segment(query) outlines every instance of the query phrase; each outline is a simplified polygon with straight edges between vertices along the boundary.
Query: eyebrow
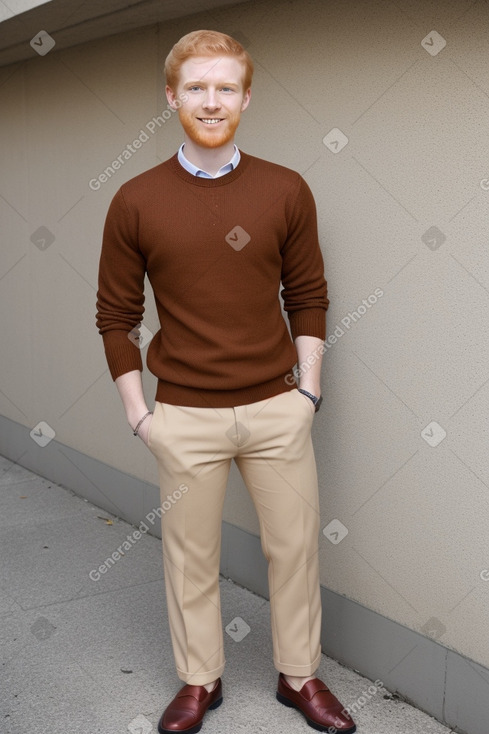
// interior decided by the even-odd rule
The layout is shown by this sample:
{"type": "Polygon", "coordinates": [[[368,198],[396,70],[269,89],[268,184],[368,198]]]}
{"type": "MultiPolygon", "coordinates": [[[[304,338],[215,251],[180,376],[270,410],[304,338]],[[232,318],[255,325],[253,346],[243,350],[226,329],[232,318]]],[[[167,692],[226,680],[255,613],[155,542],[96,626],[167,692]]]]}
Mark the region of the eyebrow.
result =
{"type": "MultiPolygon", "coordinates": [[[[185,86],[203,85],[207,83],[204,78],[202,78],[198,80],[185,82],[185,86]]],[[[233,82],[218,82],[217,84],[221,86],[226,86],[235,87],[239,86],[239,83],[233,82]]]]}

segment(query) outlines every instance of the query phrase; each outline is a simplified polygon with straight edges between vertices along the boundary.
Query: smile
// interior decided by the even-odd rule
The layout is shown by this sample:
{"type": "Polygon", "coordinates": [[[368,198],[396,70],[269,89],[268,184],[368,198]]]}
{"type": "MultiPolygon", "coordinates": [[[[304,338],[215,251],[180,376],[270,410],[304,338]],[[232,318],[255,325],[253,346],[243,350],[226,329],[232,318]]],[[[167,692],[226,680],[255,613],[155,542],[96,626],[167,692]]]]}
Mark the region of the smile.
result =
{"type": "Polygon", "coordinates": [[[216,124],[222,121],[222,118],[198,118],[198,119],[206,124],[216,124]]]}

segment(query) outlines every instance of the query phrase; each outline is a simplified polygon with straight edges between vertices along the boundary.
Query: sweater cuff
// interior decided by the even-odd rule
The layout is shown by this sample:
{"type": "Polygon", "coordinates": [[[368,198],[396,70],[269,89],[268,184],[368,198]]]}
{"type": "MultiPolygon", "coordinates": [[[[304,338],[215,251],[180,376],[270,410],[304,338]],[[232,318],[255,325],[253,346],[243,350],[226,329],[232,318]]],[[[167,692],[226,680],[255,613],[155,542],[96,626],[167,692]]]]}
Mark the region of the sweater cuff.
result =
{"type": "Polygon", "coordinates": [[[326,337],[326,311],[322,308],[311,308],[293,312],[288,314],[291,330],[293,340],[298,336],[302,335],[313,336],[323,340],[324,341],[326,337]]]}
{"type": "Polygon", "coordinates": [[[140,349],[131,340],[128,336],[129,332],[118,330],[111,330],[102,334],[106,357],[112,379],[115,381],[121,375],[134,370],[142,371],[143,367],[140,349]]]}

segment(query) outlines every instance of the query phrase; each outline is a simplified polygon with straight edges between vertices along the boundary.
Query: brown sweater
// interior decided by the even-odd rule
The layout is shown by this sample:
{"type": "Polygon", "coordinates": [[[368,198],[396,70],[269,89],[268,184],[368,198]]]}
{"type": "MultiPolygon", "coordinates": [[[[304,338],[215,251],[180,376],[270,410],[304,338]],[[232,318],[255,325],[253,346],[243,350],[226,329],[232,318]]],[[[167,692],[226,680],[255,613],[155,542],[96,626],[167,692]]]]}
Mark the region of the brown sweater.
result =
{"type": "Polygon", "coordinates": [[[96,323],[103,338],[107,361],[113,379],[131,370],[142,370],[141,352],[127,334],[142,321],[144,309],[144,280],[146,272],[152,287],[161,328],[148,345],[147,366],[158,378],[156,400],[177,405],[200,407],[231,407],[261,400],[294,388],[285,379],[297,361],[297,353],[283,316],[279,296],[280,289],[293,338],[303,334],[325,339],[325,314],[329,303],[317,233],[316,209],[311,191],[299,173],[241,152],[240,164],[231,172],[214,180],[193,176],[182,167],[175,156],[125,183],[113,197],[106,219],[100,263],[96,323]]]}

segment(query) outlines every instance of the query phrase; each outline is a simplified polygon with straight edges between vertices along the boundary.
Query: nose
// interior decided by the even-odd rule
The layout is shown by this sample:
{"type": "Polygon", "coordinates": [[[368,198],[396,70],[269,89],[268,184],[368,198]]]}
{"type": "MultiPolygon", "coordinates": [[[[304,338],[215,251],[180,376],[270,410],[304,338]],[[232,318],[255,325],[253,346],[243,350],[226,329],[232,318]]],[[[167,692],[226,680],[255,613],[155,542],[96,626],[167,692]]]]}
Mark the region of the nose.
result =
{"type": "Polygon", "coordinates": [[[214,89],[208,87],[206,91],[205,98],[203,102],[203,108],[210,110],[214,110],[219,109],[221,105],[214,89]]]}

